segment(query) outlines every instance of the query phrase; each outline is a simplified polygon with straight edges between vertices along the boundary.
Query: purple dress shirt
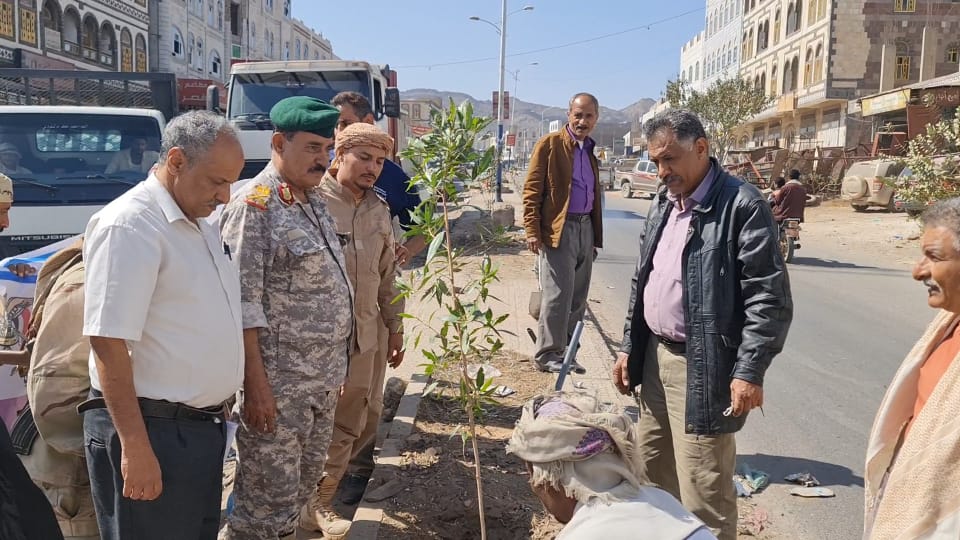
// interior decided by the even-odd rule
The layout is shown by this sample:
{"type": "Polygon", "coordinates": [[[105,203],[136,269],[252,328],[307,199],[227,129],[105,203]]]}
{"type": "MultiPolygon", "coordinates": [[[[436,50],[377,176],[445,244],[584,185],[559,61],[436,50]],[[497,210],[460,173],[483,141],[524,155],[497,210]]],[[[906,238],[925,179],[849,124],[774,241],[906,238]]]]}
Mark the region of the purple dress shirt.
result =
{"type": "Polygon", "coordinates": [[[571,191],[567,213],[584,214],[592,212],[594,203],[594,190],[596,180],[590,158],[596,143],[588,136],[582,141],[578,141],[568,124],[565,128],[575,142],[571,191]]]}
{"type": "Polygon", "coordinates": [[[693,208],[700,203],[714,182],[717,174],[712,166],[704,179],[690,197],[683,201],[684,208],[680,208],[677,196],[668,193],[667,197],[674,206],[668,217],[661,236],[653,254],[652,268],[643,292],[644,318],[651,332],[672,341],[685,342],[686,338],[683,293],[682,258],[692,214],[693,208]]]}

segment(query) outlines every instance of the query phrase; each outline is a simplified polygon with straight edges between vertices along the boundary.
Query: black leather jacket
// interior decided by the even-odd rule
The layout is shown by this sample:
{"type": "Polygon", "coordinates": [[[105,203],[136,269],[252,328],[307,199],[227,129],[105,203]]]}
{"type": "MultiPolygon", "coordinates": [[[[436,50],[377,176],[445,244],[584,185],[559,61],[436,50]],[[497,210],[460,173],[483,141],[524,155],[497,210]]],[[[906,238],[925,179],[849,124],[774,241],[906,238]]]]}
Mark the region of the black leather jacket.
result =
{"type": "MultiPolygon", "coordinates": [[[[723,171],[713,159],[713,167],[721,170],[701,203],[694,208],[683,256],[682,272],[687,343],[687,393],[685,420],[686,433],[705,435],[736,432],[744,425],[747,415],[723,417],[722,412],[731,404],[730,384],[733,377],[762,386],[765,373],[775,355],[782,350],[792,318],[793,307],[787,273],[778,245],[778,231],[769,204],[755,187],[723,171]]],[[[665,189],[661,189],[650,209],[644,228],[638,265],[633,281],[621,350],[629,354],[628,371],[632,387],[641,384],[645,352],[651,333],[644,319],[643,290],[651,270],[653,254],[673,204],[667,199],[665,189]]]]}

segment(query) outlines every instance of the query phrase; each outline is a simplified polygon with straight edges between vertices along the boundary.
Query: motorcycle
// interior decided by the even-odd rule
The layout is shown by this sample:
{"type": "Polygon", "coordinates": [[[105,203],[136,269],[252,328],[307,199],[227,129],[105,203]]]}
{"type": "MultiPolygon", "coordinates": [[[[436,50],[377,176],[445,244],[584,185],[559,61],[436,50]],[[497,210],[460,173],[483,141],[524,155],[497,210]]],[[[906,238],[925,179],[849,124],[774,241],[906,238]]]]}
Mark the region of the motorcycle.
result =
{"type": "Polygon", "coordinates": [[[792,262],[795,249],[800,249],[800,232],[801,228],[799,219],[791,218],[787,218],[780,223],[779,230],[779,242],[781,251],[784,261],[788,263],[792,262]]]}

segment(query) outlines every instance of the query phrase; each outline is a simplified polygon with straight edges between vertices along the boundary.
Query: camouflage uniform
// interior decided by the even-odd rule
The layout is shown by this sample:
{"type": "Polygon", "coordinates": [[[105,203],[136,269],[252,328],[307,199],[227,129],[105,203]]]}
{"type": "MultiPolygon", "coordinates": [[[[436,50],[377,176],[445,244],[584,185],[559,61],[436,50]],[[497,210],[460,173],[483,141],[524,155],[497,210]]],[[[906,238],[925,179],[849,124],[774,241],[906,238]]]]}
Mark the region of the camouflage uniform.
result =
{"type": "Polygon", "coordinates": [[[378,424],[382,407],[383,382],[387,359],[387,334],[402,332],[403,299],[394,301],[400,292],[395,285],[398,272],[395,256],[393,227],[387,203],[370,190],[358,204],[353,194],[328,173],[319,187],[341,235],[349,235],[350,240],[344,247],[349,277],[356,291],[355,318],[357,325],[357,334],[350,362],[351,369],[336,410],[335,429],[318,497],[321,506],[329,507],[351,457],[372,440],[368,438],[360,440],[368,421],[378,424]]]}
{"type": "Polygon", "coordinates": [[[244,328],[259,328],[259,344],[265,370],[276,401],[278,413],[275,432],[265,435],[242,424],[237,435],[239,458],[235,488],[236,504],[220,539],[272,539],[296,529],[300,509],[314,491],[321,476],[333,430],[334,412],[340,387],[345,376],[353,327],[353,291],[347,278],[344,256],[335,227],[318,190],[307,190],[308,204],[302,204],[280,194],[283,181],[272,163],[234,194],[221,216],[221,233],[240,271],[244,328]]]}

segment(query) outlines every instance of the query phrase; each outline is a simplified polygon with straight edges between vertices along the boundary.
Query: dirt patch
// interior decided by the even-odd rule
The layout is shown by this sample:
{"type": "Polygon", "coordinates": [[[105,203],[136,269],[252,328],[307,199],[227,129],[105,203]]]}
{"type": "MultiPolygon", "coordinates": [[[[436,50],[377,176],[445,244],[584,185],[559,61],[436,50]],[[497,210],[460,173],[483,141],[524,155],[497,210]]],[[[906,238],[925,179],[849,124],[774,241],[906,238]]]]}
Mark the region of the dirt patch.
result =
{"type": "Polygon", "coordinates": [[[870,209],[865,212],[855,212],[848,203],[837,200],[829,201],[818,207],[806,209],[801,239],[803,244],[832,247],[839,251],[852,252],[875,259],[879,262],[897,265],[911,265],[919,254],[918,240],[921,228],[918,221],[909,217],[904,213],[892,213],[881,210],[870,209]]]}
{"type": "MultiPolygon", "coordinates": [[[[407,486],[400,493],[384,502],[384,515],[378,538],[385,540],[443,539],[471,539],[480,537],[472,451],[468,442],[465,446],[456,429],[466,423],[466,415],[448,390],[445,395],[424,398],[420,404],[414,433],[407,440],[401,466],[394,474],[407,486]]],[[[507,540],[522,538],[544,540],[553,539],[563,526],[547,515],[527,484],[528,477],[521,461],[514,456],[505,454],[504,448],[525,401],[553,386],[555,376],[537,371],[517,354],[500,356],[494,364],[502,373],[498,380],[517,392],[500,400],[498,404],[485,407],[484,425],[478,432],[481,459],[488,538],[507,540]]]]}

